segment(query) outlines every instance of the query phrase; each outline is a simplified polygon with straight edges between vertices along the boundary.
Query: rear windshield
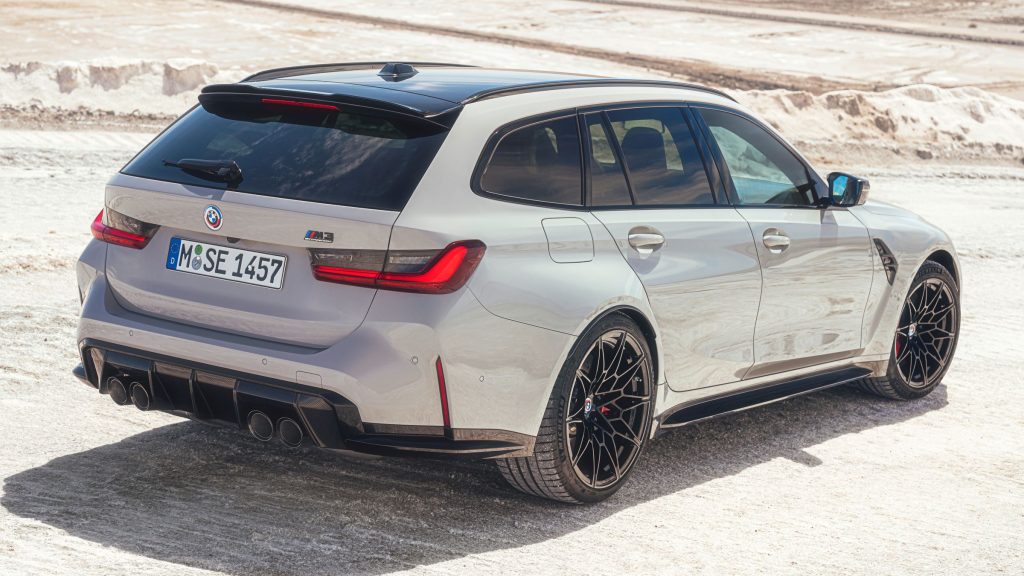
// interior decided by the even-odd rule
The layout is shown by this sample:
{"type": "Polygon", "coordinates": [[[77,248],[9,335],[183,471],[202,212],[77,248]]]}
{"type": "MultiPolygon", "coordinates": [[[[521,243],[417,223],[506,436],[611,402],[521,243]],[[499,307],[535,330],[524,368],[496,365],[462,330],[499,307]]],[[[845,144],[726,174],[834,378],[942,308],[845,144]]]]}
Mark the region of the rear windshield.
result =
{"type": "Polygon", "coordinates": [[[123,168],[122,172],[132,176],[221,189],[230,188],[247,193],[330,204],[389,210],[402,210],[435,155],[447,133],[445,129],[417,120],[387,114],[376,115],[362,111],[320,109],[233,102],[203,104],[190,111],[123,168]],[[206,179],[165,163],[185,160],[234,161],[241,170],[241,179],[231,183],[206,179]]]}

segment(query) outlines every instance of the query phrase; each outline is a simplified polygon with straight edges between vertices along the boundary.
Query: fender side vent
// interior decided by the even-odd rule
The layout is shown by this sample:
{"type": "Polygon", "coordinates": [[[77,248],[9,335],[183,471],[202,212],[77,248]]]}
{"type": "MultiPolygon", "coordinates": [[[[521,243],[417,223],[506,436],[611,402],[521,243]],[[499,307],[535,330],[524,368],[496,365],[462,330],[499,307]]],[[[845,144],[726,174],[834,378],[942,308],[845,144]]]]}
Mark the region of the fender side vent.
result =
{"type": "Polygon", "coordinates": [[[885,271],[889,285],[892,285],[898,270],[898,265],[896,259],[886,245],[881,239],[875,238],[874,243],[880,257],[882,265],[885,271]]]}

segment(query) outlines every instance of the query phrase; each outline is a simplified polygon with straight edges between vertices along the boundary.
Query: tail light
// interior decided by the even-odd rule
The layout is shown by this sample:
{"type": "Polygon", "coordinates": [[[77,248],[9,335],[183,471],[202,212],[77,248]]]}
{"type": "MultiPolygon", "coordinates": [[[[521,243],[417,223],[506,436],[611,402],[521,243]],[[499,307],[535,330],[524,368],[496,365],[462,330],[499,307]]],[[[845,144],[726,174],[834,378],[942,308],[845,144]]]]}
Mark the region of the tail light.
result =
{"type": "Polygon", "coordinates": [[[137,249],[141,249],[146,246],[159,227],[155,225],[143,222],[106,208],[97,215],[91,226],[91,230],[94,237],[105,242],[137,249]]]}
{"type": "Polygon", "coordinates": [[[485,250],[485,244],[476,240],[455,242],[440,250],[311,250],[312,265],[314,276],[319,280],[391,290],[435,294],[451,293],[462,287],[472,274],[482,258],[485,250]]]}

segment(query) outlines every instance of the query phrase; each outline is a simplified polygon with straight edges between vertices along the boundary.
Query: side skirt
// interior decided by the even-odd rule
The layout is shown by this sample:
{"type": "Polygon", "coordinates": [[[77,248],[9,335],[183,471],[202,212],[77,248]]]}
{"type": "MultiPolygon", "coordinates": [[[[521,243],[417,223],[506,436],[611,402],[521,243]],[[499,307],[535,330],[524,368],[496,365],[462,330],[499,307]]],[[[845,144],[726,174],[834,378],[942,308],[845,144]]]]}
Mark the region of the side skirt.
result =
{"type": "Polygon", "coordinates": [[[754,389],[749,389],[681,404],[674,407],[659,416],[659,433],[683,426],[723,415],[741,411],[805,394],[853,382],[873,374],[869,368],[859,367],[850,367],[839,370],[809,375],[794,379],[764,385],[754,389]]]}

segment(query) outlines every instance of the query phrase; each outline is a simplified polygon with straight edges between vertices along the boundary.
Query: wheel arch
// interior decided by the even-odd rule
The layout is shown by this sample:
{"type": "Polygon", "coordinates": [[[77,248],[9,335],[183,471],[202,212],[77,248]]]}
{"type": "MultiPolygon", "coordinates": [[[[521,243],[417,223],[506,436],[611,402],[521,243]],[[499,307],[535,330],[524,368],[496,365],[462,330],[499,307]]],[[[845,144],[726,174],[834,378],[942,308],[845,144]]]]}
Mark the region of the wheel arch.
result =
{"type": "MultiPolygon", "coordinates": [[[[661,362],[657,338],[657,332],[653,324],[642,311],[634,307],[626,305],[620,305],[609,308],[595,317],[588,325],[587,329],[603,319],[613,315],[623,316],[631,320],[636,323],[645,339],[651,352],[652,360],[652,373],[656,380],[661,380],[661,375],[660,370],[661,362]]],[[[661,383],[656,381],[655,386],[661,383]]]]}
{"type": "Polygon", "coordinates": [[[951,253],[944,249],[938,249],[930,254],[924,262],[934,262],[946,268],[952,276],[958,290],[960,286],[960,277],[956,259],[951,253]]]}

